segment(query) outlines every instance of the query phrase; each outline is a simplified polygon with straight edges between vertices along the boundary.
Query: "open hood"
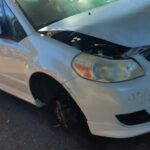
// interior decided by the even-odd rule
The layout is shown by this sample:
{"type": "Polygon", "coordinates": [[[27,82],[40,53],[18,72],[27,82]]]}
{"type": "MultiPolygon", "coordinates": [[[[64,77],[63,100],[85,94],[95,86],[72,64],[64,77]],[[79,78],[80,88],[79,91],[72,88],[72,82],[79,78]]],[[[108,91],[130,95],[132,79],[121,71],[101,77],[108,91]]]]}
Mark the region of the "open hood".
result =
{"type": "Polygon", "coordinates": [[[41,29],[39,30],[42,31],[74,31],[78,32],[99,38],[117,44],[129,47],[137,47],[150,45],[150,0],[118,0],[116,1],[99,7],[89,11],[72,16],[52,24],[48,26],[41,29]]]}

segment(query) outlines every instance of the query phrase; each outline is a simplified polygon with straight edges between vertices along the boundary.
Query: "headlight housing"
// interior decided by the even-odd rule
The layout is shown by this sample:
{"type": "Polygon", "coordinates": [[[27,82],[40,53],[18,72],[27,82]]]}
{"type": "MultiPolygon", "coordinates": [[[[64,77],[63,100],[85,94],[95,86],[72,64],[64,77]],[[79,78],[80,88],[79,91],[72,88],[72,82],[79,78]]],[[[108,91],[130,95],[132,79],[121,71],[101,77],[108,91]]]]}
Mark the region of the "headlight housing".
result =
{"type": "Polygon", "coordinates": [[[81,53],[81,54],[75,57],[72,63],[72,65],[74,69],[81,77],[92,80],[103,82],[119,82],[133,79],[144,75],[144,71],[143,70],[137,62],[132,59],[120,60],[113,60],[96,56],[91,55],[89,54],[81,53]]]}

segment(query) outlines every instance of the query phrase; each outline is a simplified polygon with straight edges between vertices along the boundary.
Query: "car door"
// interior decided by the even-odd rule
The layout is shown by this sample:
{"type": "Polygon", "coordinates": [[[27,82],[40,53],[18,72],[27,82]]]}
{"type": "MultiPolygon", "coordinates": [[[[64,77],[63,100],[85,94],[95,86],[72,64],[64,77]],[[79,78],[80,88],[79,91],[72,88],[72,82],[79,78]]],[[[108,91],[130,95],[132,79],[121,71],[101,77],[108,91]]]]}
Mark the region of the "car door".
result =
{"type": "Polygon", "coordinates": [[[26,34],[22,27],[15,16],[11,10],[5,2],[3,2],[0,6],[0,22],[2,33],[0,37],[0,86],[2,89],[13,90],[15,93],[15,91],[19,91],[23,93],[26,93],[27,91],[27,87],[26,83],[27,79],[27,68],[28,54],[28,50],[20,44],[20,41],[26,37],[26,34]]]}

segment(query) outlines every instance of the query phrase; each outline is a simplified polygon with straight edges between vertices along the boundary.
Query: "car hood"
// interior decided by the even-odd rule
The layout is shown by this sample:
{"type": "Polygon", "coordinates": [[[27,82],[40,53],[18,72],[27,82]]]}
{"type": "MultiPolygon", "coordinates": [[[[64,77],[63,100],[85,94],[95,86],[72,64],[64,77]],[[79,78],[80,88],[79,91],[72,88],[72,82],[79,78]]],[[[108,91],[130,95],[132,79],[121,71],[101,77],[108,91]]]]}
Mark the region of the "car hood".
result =
{"type": "Polygon", "coordinates": [[[108,4],[94,9],[86,12],[75,15],[57,22],[50,25],[39,30],[42,31],[49,31],[53,30],[60,31],[74,31],[82,33],[96,37],[102,39],[109,41],[113,43],[129,47],[137,47],[150,45],[150,0],[118,0],[116,1],[108,4]]]}

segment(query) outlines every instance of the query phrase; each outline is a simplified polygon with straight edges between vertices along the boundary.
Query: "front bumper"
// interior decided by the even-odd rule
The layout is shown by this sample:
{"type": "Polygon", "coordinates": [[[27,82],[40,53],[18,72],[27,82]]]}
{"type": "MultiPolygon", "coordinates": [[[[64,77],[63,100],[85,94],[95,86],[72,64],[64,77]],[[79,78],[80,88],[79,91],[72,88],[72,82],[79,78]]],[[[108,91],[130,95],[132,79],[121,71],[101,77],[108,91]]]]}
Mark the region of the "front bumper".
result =
{"type": "Polygon", "coordinates": [[[124,138],[131,137],[146,133],[150,131],[150,122],[135,125],[129,126],[122,123],[117,119],[116,115],[127,114],[140,111],[145,109],[148,113],[150,109],[150,86],[149,82],[150,80],[150,76],[146,76],[133,80],[120,83],[103,83],[95,82],[83,79],[79,77],[73,80],[68,82],[64,85],[75,100],[85,115],[87,119],[88,124],[92,134],[102,136],[120,138],[124,138]]]}

